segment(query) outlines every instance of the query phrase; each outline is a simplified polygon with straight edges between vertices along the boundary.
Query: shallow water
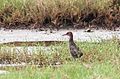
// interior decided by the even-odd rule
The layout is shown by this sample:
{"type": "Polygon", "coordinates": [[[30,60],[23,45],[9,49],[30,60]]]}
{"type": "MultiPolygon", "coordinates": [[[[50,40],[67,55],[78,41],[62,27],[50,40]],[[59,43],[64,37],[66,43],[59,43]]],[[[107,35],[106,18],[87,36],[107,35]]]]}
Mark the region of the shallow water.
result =
{"type": "Polygon", "coordinates": [[[37,31],[37,32],[34,30],[11,30],[13,31],[9,30],[5,31],[4,30],[0,30],[0,43],[4,43],[15,42],[27,42],[25,41],[30,42],[45,41],[68,41],[68,37],[66,36],[61,36],[64,34],[69,31],[73,32],[75,42],[76,41],[85,41],[92,42],[90,41],[98,42],[102,40],[105,40],[110,39],[114,36],[115,36],[120,39],[120,31],[116,31],[102,30],[94,30],[94,32],[84,32],[84,30],[60,30],[56,32],[57,31],[53,31],[53,33],[47,33],[44,31],[37,31]]]}

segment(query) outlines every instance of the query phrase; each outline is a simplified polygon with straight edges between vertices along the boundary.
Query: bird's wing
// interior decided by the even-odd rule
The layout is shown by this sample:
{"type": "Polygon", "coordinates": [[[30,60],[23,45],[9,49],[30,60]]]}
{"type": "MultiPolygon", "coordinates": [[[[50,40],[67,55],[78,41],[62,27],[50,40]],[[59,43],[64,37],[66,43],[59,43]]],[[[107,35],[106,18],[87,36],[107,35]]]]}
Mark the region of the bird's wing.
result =
{"type": "Polygon", "coordinates": [[[79,57],[83,56],[83,52],[82,54],[81,48],[80,50],[78,46],[77,48],[79,56],[79,57]]]}
{"type": "Polygon", "coordinates": [[[71,54],[74,56],[81,57],[83,54],[79,48],[79,46],[78,48],[74,42],[70,42],[72,43],[69,43],[70,49],[71,54]]]}
{"type": "Polygon", "coordinates": [[[75,46],[77,45],[72,45],[70,51],[71,49],[71,52],[73,55],[81,57],[83,54],[79,48],[80,47],[75,46]]]}
{"type": "Polygon", "coordinates": [[[75,45],[74,47],[73,44],[70,48],[72,54],[74,55],[78,55],[79,53],[78,47],[77,49],[75,45]]]}

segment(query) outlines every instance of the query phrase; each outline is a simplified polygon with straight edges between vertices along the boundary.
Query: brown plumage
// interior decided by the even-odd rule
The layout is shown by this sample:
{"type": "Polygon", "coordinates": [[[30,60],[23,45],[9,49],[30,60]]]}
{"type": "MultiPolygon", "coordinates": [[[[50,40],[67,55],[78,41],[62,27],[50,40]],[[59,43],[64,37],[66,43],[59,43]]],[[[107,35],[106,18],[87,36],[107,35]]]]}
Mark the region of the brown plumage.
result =
{"type": "Polygon", "coordinates": [[[66,35],[70,37],[69,40],[69,46],[70,52],[73,58],[80,58],[83,54],[79,48],[79,46],[78,48],[74,42],[73,37],[73,36],[72,32],[68,32],[62,36],[66,35]]]}

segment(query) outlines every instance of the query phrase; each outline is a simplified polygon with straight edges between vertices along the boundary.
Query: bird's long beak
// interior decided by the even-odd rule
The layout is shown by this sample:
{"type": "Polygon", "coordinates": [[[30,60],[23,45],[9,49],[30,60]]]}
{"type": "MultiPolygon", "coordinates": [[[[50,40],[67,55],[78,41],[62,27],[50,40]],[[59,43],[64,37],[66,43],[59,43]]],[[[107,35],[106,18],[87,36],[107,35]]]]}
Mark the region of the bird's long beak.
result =
{"type": "Polygon", "coordinates": [[[66,34],[61,35],[64,36],[68,34],[66,34]]]}

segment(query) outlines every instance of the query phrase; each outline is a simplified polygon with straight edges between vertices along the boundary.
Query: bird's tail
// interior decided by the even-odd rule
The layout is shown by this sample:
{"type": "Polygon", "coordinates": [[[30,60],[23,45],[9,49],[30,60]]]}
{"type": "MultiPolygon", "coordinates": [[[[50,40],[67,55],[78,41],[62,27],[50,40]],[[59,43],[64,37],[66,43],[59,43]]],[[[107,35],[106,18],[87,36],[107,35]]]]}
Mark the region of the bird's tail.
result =
{"type": "Polygon", "coordinates": [[[79,58],[83,56],[83,53],[80,53],[79,56],[79,58]]]}

